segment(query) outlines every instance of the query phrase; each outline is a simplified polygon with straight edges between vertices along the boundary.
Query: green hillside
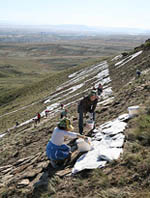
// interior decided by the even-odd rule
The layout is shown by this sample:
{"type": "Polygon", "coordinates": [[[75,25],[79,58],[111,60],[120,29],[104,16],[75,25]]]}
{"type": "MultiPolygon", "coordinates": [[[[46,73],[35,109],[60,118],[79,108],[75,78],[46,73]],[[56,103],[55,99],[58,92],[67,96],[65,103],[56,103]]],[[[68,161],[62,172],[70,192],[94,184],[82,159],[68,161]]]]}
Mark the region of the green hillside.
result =
{"type": "MultiPolygon", "coordinates": [[[[110,75],[113,92],[114,100],[106,105],[100,105],[96,110],[97,115],[96,126],[100,125],[115,118],[120,115],[127,112],[127,107],[135,105],[140,105],[140,110],[139,115],[128,121],[128,127],[125,131],[126,141],[124,145],[124,151],[119,160],[112,161],[105,167],[101,169],[89,170],[85,170],[73,176],[58,175],[57,171],[51,169],[48,161],[45,155],[45,148],[53,129],[56,125],[59,118],[58,114],[54,117],[47,120],[43,118],[41,124],[35,128],[30,124],[14,129],[0,140],[0,179],[2,182],[4,177],[8,180],[0,184],[0,194],[2,198],[51,198],[74,198],[78,197],[95,198],[138,198],[142,197],[146,198],[150,198],[150,158],[149,154],[150,150],[150,114],[149,101],[150,97],[149,93],[150,89],[150,56],[149,39],[144,44],[134,49],[123,56],[120,60],[112,61],[112,56],[107,59],[109,66],[110,75]],[[142,50],[142,53],[121,66],[117,66],[114,64],[142,50]],[[19,177],[28,180],[29,184],[18,184],[19,177]],[[136,76],[136,69],[140,69],[142,73],[138,79],[136,76]]],[[[44,80],[32,84],[16,91],[11,94],[13,98],[5,96],[1,102],[2,106],[1,111],[3,113],[16,109],[31,102],[41,100],[55,90],[56,86],[61,84],[67,80],[67,75],[84,68],[89,68],[89,66],[95,62],[90,62],[82,64],[78,67],[69,69],[65,71],[57,72],[47,76],[44,80]],[[4,103],[8,98],[8,103],[4,103]]],[[[3,124],[3,130],[5,127],[5,120],[9,122],[8,126],[17,120],[26,120],[29,116],[33,116],[36,112],[44,109],[44,104],[40,103],[28,109],[21,111],[16,114],[14,119],[10,118],[13,116],[7,116],[0,118],[3,124]]],[[[75,131],[78,127],[77,118],[76,105],[70,105],[69,110],[70,116],[74,116],[74,121],[75,131]]],[[[73,161],[68,168],[72,169],[73,161]]],[[[101,58],[94,63],[103,61],[101,58]]],[[[91,80],[88,85],[91,86],[93,82],[91,80]]],[[[72,102],[73,99],[68,99],[68,102],[72,102]]],[[[81,89],[82,93],[85,90],[81,89]]],[[[88,133],[89,137],[92,134],[88,133]]]]}

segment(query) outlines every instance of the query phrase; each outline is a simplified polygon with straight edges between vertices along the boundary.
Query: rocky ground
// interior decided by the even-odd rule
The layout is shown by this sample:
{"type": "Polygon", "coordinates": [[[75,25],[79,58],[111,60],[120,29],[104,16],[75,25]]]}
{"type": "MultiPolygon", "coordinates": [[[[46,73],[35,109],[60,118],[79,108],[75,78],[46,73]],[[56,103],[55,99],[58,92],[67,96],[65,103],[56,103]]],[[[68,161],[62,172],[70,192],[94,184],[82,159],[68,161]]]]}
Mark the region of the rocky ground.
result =
{"type": "MultiPolygon", "coordinates": [[[[139,118],[134,118],[128,122],[128,127],[125,132],[126,136],[126,142],[124,146],[124,153],[118,161],[114,161],[102,169],[97,169],[92,171],[86,170],[74,176],[70,175],[72,166],[79,154],[75,152],[71,162],[65,169],[59,170],[54,170],[47,159],[45,153],[45,148],[53,129],[56,125],[58,120],[59,114],[54,117],[42,118],[41,123],[35,127],[33,127],[33,123],[15,129],[11,131],[0,140],[0,194],[2,198],[12,197],[11,198],[27,197],[31,198],[46,197],[51,197],[55,198],[60,197],[90,197],[117,198],[140,197],[141,195],[146,198],[150,197],[149,190],[150,180],[149,167],[148,165],[150,161],[149,154],[149,144],[141,144],[140,140],[135,138],[135,136],[133,132],[136,127],[139,118]]],[[[140,105],[141,112],[139,116],[148,115],[149,109],[149,102],[150,79],[149,75],[150,61],[149,49],[145,48],[141,54],[124,65],[118,68],[115,64],[119,60],[113,61],[109,60],[109,69],[114,100],[103,104],[98,105],[96,111],[97,115],[96,126],[113,119],[123,113],[127,113],[127,106],[140,105]],[[136,70],[137,68],[141,70],[142,74],[140,78],[136,78],[136,70]]],[[[74,117],[73,123],[77,132],[77,116],[76,109],[77,103],[69,106],[70,115],[74,117]]],[[[89,137],[92,132],[86,131],[85,132],[89,137]]],[[[91,80],[88,84],[92,85],[93,81],[91,80]]]]}

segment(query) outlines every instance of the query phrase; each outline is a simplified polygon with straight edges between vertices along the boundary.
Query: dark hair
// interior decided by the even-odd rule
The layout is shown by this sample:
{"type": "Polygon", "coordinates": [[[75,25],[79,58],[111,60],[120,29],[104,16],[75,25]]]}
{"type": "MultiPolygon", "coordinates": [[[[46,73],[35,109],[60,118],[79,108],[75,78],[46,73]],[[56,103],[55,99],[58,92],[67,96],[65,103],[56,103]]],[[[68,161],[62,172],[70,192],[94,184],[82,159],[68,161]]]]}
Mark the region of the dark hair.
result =
{"type": "Polygon", "coordinates": [[[67,128],[66,119],[65,118],[61,120],[60,121],[57,126],[58,126],[59,129],[66,130],[67,128]]]}
{"type": "Polygon", "coordinates": [[[57,128],[64,130],[69,130],[67,129],[71,130],[73,128],[71,124],[70,119],[66,118],[64,118],[61,120],[60,121],[57,126],[59,127],[57,128]]]}
{"type": "Polygon", "coordinates": [[[64,127],[63,127],[58,124],[57,127],[62,130],[66,130],[68,128],[64,127]]]}
{"type": "Polygon", "coordinates": [[[96,90],[92,90],[89,95],[91,97],[92,96],[96,96],[97,94],[96,90]]]}

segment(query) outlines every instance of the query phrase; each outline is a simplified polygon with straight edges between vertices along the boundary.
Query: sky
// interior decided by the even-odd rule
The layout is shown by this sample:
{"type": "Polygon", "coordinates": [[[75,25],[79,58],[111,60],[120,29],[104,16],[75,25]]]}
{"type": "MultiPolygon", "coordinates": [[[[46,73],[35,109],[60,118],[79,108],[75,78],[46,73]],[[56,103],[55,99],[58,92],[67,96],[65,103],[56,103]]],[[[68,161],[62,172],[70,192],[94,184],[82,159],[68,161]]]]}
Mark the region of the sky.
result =
{"type": "Polygon", "coordinates": [[[92,26],[107,27],[122,27],[135,28],[150,29],[150,0],[1,0],[0,5],[0,23],[10,23],[24,25],[54,25],[71,24],[92,26]]]}

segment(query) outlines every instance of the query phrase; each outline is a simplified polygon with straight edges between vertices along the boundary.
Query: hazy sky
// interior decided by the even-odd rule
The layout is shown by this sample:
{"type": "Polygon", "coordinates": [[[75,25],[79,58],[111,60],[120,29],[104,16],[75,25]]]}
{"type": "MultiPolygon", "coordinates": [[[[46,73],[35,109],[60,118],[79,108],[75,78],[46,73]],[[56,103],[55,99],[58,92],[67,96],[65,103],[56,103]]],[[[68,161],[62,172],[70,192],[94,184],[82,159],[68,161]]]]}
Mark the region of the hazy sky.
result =
{"type": "Polygon", "coordinates": [[[61,24],[74,24],[94,26],[117,27],[133,27],[146,28],[150,29],[150,0],[1,0],[0,5],[0,23],[7,23],[11,22],[21,24],[39,24],[39,25],[43,24],[47,25],[48,24],[54,25],[61,24]]]}

